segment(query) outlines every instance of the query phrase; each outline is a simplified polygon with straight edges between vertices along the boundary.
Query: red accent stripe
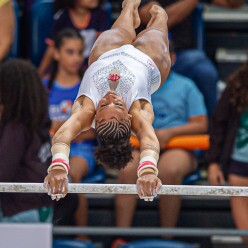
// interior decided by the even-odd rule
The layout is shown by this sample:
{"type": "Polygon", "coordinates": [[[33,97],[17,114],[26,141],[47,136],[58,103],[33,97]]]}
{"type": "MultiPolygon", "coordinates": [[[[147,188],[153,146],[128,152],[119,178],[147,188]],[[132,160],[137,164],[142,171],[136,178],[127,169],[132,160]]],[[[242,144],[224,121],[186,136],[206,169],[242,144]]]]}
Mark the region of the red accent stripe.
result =
{"type": "Polygon", "coordinates": [[[138,167],[137,171],[138,171],[143,167],[147,165],[151,165],[155,167],[157,167],[153,162],[149,161],[145,161],[141,163],[138,167]]]}
{"type": "Polygon", "coordinates": [[[69,172],[70,169],[70,167],[69,164],[63,159],[58,159],[60,158],[53,160],[51,164],[59,163],[63,163],[67,168],[69,172]]]}

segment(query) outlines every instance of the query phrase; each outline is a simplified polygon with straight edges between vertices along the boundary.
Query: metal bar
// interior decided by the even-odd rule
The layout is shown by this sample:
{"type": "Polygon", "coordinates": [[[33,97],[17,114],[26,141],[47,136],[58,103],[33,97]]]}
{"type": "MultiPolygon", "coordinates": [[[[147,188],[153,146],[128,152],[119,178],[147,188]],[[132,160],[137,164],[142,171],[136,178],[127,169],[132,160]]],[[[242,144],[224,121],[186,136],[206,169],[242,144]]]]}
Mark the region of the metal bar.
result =
{"type": "MultiPolygon", "coordinates": [[[[213,196],[248,196],[248,187],[242,187],[220,186],[199,186],[177,185],[163,185],[158,193],[161,195],[190,195],[213,196]]],[[[79,193],[102,194],[137,194],[136,185],[126,184],[69,184],[69,193],[79,193]]],[[[0,183],[0,192],[31,193],[47,193],[42,183],[0,183]]]]}
{"type": "Polygon", "coordinates": [[[170,235],[184,237],[200,237],[223,236],[248,236],[248,230],[227,229],[205,228],[144,228],[146,227],[140,228],[135,227],[131,228],[127,228],[107,227],[85,227],[84,228],[80,227],[53,227],[53,235],[80,235],[84,234],[86,235],[107,236],[105,235],[114,236],[163,236],[170,235]]]}

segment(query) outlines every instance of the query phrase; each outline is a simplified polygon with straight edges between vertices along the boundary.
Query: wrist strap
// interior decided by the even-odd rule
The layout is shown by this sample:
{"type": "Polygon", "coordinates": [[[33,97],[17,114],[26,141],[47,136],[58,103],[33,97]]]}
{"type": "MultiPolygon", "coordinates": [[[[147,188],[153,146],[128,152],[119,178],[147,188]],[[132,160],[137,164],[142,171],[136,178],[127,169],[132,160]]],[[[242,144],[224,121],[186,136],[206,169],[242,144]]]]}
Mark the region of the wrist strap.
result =
{"type": "Polygon", "coordinates": [[[63,153],[57,153],[53,155],[52,160],[53,161],[57,159],[62,159],[66,161],[68,165],[69,163],[69,159],[67,155],[63,153]]]}
{"type": "Polygon", "coordinates": [[[47,173],[50,173],[54,167],[58,166],[62,167],[66,172],[68,176],[68,170],[66,166],[62,163],[53,163],[55,164],[51,164],[48,168],[47,173]]]}
{"type": "Polygon", "coordinates": [[[137,171],[141,170],[142,168],[148,165],[149,165],[152,167],[150,168],[157,167],[157,165],[151,161],[143,161],[145,162],[141,162],[138,167],[137,171]]]}
{"type": "Polygon", "coordinates": [[[146,168],[140,171],[139,176],[141,176],[145,173],[149,172],[150,173],[156,174],[155,170],[152,168],[146,168]]]}
{"type": "Polygon", "coordinates": [[[67,174],[68,175],[70,168],[69,164],[69,160],[68,156],[64,155],[66,154],[61,153],[57,153],[53,155],[52,162],[48,169],[48,173],[56,166],[60,166],[64,168],[67,174]]]}
{"type": "Polygon", "coordinates": [[[159,152],[157,152],[151,149],[146,149],[142,151],[140,155],[140,157],[141,159],[147,157],[149,157],[155,159],[156,162],[154,163],[157,163],[159,159],[159,152]]]}
{"type": "Polygon", "coordinates": [[[70,148],[67,144],[63,143],[56,143],[54,144],[53,144],[51,149],[52,155],[54,155],[58,153],[64,153],[62,154],[66,155],[67,159],[69,157],[70,149],[70,148]]]}
{"type": "Polygon", "coordinates": [[[138,179],[140,177],[142,173],[141,172],[145,169],[149,168],[154,170],[154,173],[157,177],[158,175],[158,171],[157,167],[156,167],[149,165],[145,165],[147,166],[143,166],[142,169],[138,170],[137,173],[138,179]]]}

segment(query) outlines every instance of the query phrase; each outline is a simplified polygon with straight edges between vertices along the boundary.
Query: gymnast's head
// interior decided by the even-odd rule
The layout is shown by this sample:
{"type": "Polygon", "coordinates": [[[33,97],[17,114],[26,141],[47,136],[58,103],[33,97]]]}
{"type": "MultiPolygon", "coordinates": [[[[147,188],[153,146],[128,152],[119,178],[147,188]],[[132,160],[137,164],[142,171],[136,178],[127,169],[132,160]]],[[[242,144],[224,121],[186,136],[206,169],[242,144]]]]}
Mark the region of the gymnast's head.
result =
{"type": "Polygon", "coordinates": [[[124,101],[119,95],[114,92],[110,91],[100,101],[96,110],[96,133],[100,146],[96,150],[95,155],[98,162],[104,166],[110,168],[115,168],[119,169],[124,168],[127,164],[132,158],[132,147],[130,142],[131,130],[131,115],[129,115],[124,101]]]}

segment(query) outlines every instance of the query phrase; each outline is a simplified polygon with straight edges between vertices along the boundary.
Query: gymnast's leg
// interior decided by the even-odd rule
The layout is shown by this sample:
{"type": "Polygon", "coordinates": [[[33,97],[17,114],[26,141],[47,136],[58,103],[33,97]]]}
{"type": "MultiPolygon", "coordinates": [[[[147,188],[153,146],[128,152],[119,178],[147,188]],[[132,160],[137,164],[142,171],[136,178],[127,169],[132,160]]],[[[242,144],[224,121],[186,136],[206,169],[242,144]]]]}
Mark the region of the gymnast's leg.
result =
{"type": "Polygon", "coordinates": [[[169,48],[168,39],[168,33],[167,22],[168,18],[166,13],[164,9],[157,5],[153,5],[150,10],[151,18],[148,24],[146,29],[141,32],[137,37],[133,44],[136,48],[140,50],[149,56],[155,63],[160,71],[161,75],[161,84],[164,82],[168,75],[170,68],[171,63],[170,60],[169,48]]]}
{"type": "Polygon", "coordinates": [[[89,59],[89,65],[98,59],[104,53],[113,49],[118,48],[126,44],[132,44],[136,37],[135,29],[140,25],[140,20],[138,12],[138,7],[141,1],[142,0],[124,0],[122,4],[122,10],[120,15],[110,30],[104,32],[99,36],[94,45],[89,59]]]}

